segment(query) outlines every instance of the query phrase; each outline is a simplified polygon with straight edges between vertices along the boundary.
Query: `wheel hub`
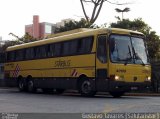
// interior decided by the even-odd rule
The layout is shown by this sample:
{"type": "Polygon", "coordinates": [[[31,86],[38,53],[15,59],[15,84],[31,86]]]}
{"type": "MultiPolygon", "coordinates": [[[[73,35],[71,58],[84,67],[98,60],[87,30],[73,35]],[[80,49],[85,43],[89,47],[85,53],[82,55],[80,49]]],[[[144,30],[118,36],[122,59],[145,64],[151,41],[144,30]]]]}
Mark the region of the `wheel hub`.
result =
{"type": "Polygon", "coordinates": [[[86,81],[82,84],[82,91],[85,93],[89,93],[91,89],[91,88],[90,84],[91,86],[90,82],[86,81]]]}

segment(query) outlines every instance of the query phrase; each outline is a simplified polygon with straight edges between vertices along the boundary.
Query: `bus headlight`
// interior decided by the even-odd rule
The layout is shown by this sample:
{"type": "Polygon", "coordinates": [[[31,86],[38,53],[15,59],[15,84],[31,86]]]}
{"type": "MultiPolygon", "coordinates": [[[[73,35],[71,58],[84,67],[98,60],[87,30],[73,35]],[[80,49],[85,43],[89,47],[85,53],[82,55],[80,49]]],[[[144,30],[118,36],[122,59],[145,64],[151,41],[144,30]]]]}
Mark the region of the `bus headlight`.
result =
{"type": "Polygon", "coordinates": [[[151,77],[149,76],[147,76],[145,80],[146,81],[151,81],[151,77]]]}
{"type": "Polygon", "coordinates": [[[110,79],[116,81],[124,80],[123,76],[114,75],[110,75],[110,79]]]}
{"type": "Polygon", "coordinates": [[[120,79],[120,77],[116,75],[115,74],[115,79],[116,81],[120,79]]]}

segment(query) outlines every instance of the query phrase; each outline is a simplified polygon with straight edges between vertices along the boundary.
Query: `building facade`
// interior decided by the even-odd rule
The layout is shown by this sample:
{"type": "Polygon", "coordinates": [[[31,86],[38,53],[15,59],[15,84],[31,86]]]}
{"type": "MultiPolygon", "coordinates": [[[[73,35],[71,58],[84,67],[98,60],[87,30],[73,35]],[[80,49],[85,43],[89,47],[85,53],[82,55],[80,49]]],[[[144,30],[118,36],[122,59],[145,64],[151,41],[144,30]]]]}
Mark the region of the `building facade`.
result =
{"type": "Polygon", "coordinates": [[[33,18],[33,24],[27,25],[25,25],[25,33],[28,33],[35,38],[38,39],[46,38],[48,35],[53,34],[54,34],[56,26],[56,25],[51,23],[45,22],[40,23],[39,20],[39,16],[38,15],[34,15],[33,18]]]}
{"type": "Polygon", "coordinates": [[[76,20],[69,18],[68,19],[64,19],[59,22],[56,23],[56,26],[59,27],[64,26],[66,22],[67,23],[71,21],[74,22],[76,20]]]}

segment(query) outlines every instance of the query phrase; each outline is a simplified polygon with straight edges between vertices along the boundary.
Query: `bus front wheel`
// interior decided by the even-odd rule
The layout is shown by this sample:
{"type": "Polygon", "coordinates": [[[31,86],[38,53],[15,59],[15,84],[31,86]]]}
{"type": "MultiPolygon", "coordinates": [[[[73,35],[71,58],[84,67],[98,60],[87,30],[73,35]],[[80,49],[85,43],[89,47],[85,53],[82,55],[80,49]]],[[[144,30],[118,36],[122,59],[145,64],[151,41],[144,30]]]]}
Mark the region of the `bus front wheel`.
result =
{"type": "Polygon", "coordinates": [[[80,92],[82,96],[88,97],[93,96],[96,94],[96,91],[93,91],[91,87],[93,87],[90,85],[92,85],[90,81],[87,79],[83,80],[82,80],[79,85],[79,92],[80,92]]]}
{"type": "Polygon", "coordinates": [[[125,92],[121,91],[117,91],[113,92],[109,92],[110,94],[111,95],[115,98],[119,98],[123,95],[124,95],[125,92]]]}

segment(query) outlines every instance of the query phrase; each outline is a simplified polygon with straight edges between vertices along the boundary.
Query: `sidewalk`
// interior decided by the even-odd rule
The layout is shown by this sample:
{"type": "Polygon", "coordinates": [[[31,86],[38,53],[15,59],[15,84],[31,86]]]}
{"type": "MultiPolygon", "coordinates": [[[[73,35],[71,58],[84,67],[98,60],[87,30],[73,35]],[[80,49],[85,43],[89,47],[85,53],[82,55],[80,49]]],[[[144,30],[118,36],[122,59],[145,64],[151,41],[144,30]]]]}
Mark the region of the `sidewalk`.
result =
{"type": "Polygon", "coordinates": [[[0,87],[16,87],[16,82],[13,80],[8,80],[0,79],[0,87]]]}
{"type": "Polygon", "coordinates": [[[125,96],[160,96],[160,93],[154,93],[148,92],[150,93],[126,93],[125,96]]]}

